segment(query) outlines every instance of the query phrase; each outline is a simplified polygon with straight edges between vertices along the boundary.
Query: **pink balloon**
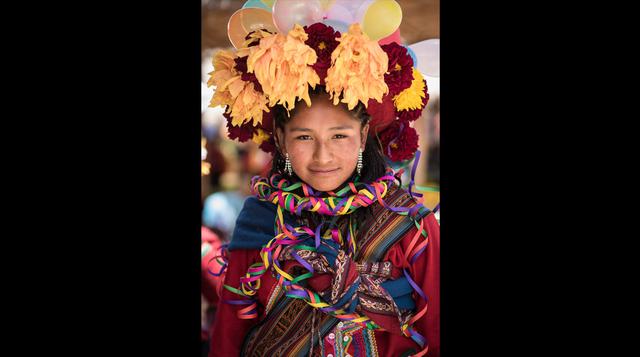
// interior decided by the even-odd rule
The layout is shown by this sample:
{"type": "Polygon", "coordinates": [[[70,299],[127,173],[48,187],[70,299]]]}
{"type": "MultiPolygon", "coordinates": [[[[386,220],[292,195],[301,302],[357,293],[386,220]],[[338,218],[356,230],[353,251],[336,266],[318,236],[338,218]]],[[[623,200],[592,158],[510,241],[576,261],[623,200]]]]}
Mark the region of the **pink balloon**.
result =
{"type": "Polygon", "coordinates": [[[344,8],[353,16],[354,16],[363,3],[367,2],[371,2],[371,0],[336,0],[333,4],[333,6],[340,6],[344,8]]]}
{"type": "Polygon", "coordinates": [[[348,9],[340,5],[333,5],[327,12],[325,16],[327,20],[337,21],[344,23],[349,24],[353,23],[353,17],[351,13],[350,13],[348,9]]]}
{"type": "Polygon", "coordinates": [[[302,26],[309,25],[317,22],[321,22],[323,17],[323,11],[320,2],[317,0],[276,0],[273,5],[273,20],[279,32],[285,34],[292,30],[295,24],[298,24],[302,26]]]}
{"type": "Polygon", "coordinates": [[[383,45],[388,44],[392,42],[395,42],[400,45],[402,44],[401,40],[400,29],[399,27],[397,30],[390,35],[378,41],[379,45],[383,45]]]}

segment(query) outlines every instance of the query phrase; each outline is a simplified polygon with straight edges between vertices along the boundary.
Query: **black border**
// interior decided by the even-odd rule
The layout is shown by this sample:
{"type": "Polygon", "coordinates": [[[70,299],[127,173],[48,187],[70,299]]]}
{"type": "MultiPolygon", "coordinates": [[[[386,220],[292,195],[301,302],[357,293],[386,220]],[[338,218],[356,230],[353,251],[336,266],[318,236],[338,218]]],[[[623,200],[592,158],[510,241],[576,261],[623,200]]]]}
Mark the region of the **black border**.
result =
{"type": "MultiPolygon", "coordinates": [[[[19,280],[25,314],[21,319],[31,344],[22,344],[21,349],[79,351],[84,355],[115,354],[197,356],[200,352],[200,260],[200,2],[126,4],[83,4],[82,8],[51,3],[30,11],[24,23],[36,28],[22,40],[12,36],[12,42],[24,41],[25,46],[5,53],[24,55],[23,70],[6,69],[18,76],[15,92],[28,96],[14,114],[26,134],[9,153],[16,156],[31,147],[17,172],[26,172],[18,203],[11,211],[27,213],[17,232],[25,247],[6,251],[20,260],[6,272],[19,280]]],[[[593,244],[594,239],[607,237],[609,220],[599,219],[603,207],[592,194],[608,172],[593,173],[606,158],[595,155],[617,137],[600,133],[606,113],[598,111],[597,80],[582,66],[595,52],[572,52],[584,44],[574,29],[590,25],[570,23],[576,13],[525,3],[465,3],[463,8],[441,0],[441,142],[442,352],[446,357],[486,353],[490,355],[520,355],[527,351],[547,353],[551,341],[565,341],[565,331],[592,325],[596,313],[576,304],[593,301],[591,291],[583,287],[585,267],[605,266],[597,252],[585,252],[585,248],[604,249],[608,243],[593,244]],[[600,124],[592,126],[594,115],[600,124]]],[[[594,344],[571,340],[571,348],[594,344]]]]}

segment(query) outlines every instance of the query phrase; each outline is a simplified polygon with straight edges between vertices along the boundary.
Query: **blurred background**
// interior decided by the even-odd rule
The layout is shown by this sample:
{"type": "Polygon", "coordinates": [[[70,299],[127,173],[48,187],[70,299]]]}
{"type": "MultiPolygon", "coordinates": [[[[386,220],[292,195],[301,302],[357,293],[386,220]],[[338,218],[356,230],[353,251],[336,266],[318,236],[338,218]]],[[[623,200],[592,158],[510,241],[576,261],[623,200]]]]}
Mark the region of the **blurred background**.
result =
{"type": "MultiPolygon", "coordinates": [[[[208,108],[213,91],[206,83],[213,68],[212,59],[215,52],[222,49],[234,49],[227,32],[228,19],[239,9],[255,4],[268,7],[274,0],[202,0],[202,43],[202,84],[201,120],[202,126],[202,173],[201,180],[202,238],[202,327],[203,356],[208,352],[208,331],[213,319],[217,302],[216,290],[220,288],[219,279],[208,272],[214,270],[209,263],[219,250],[221,245],[229,240],[238,214],[245,198],[249,195],[249,183],[252,176],[263,173],[270,165],[270,155],[263,152],[250,140],[244,144],[226,138],[226,122],[223,116],[223,108],[208,108]]],[[[419,148],[421,155],[415,178],[425,206],[432,209],[439,203],[439,189],[440,175],[439,164],[440,130],[439,60],[440,14],[440,0],[396,0],[403,12],[398,34],[401,44],[413,48],[418,58],[418,69],[423,73],[429,89],[430,98],[421,118],[413,124],[419,135],[419,148]],[[427,49],[437,43],[438,53],[424,53],[427,49]],[[427,66],[435,64],[437,68],[427,66]]],[[[403,184],[407,184],[411,167],[404,167],[407,179],[403,179],[403,184]]]]}

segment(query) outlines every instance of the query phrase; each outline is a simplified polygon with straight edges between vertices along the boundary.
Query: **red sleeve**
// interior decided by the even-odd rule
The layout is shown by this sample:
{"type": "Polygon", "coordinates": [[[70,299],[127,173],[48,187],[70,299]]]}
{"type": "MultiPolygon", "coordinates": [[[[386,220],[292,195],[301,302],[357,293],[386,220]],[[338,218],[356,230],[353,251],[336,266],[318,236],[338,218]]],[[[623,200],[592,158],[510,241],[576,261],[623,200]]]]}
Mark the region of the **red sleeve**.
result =
{"type": "MultiPolygon", "coordinates": [[[[399,243],[395,245],[386,253],[385,260],[391,261],[394,267],[407,267],[412,280],[421,288],[428,300],[428,306],[425,314],[414,323],[414,329],[426,339],[429,347],[426,357],[440,357],[440,263],[439,226],[433,214],[429,214],[424,220],[424,228],[427,232],[429,241],[425,249],[416,259],[414,263],[406,266],[404,255],[410,249],[411,241],[418,231],[415,227],[409,230],[399,243]]],[[[385,336],[388,340],[384,355],[393,355],[397,352],[401,353],[411,348],[418,348],[417,344],[400,335],[398,321],[395,319],[388,324],[393,327],[389,330],[393,336],[385,336]]],[[[416,314],[420,312],[427,302],[414,291],[413,298],[416,303],[416,314]]],[[[392,277],[397,278],[402,275],[400,269],[394,269],[392,277]]],[[[423,242],[425,238],[421,236],[413,248],[423,242]]],[[[380,318],[381,322],[386,320],[380,318]]]]}
{"type": "MultiPolygon", "coordinates": [[[[392,276],[395,279],[403,275],[402,268],[406,267],[411,277],[425,294],[428,300],[428,307],[426,313],[414,323],[414,329],[427,339],[429,347],[428,352],[425,357],[440,357],[440,285],[439,280],[440,274],[439,259],[440,255],[439,236],[439,226],[433,214],[429,214],[424,220],[424,228],[427,232],[429,240],[425,250],[421,253],[413,264],[405,265],[404,255],[409,249],[413,238],[418,231],[416,227],[411,228],[399,242],[389,249],[383,260],[391,261],[393,265],[392,276]]],[[[381,333],[376,333],[376,337],[380,356],[398,356],[410,350],[420,350],[419,346],[413,340],[402,335],[397,318],[383,315],[375,315],[367,313],[375,322],[384,327],[388,331],[381,333]]],[[[413,298],[416,303],[416,313],[420,312],[427,302],[416,293],[413,293],[413,298]]],[[[424,238],[420,237],[416,245],[424,241],[424,238]]]]}
{"type": "MultiPolygon", "coordinates": [[[[426,357],[436,357],[440,356],[440,248],[439,225],[433,213],[423,219],[429,240],[426,248],[413,264],[410,265],[409,272],[413,280],[418,284],[425,294],[428,300],[428,305],[426,314],[414,323],[414,328],[427,339],[429,347],[426,357]]],[[[416,294],[417,311],[421,311],[427,302],[416,294]]]]}
{"type": "MultiPolygon", "coordinates": [[[[222,289],[220,301],[218,305],[210,339],[210,344],[209,357],[222,356],[239,356],[241,347],[245,337],[251,327],[257,323],[259,319],[239,319],[237,316],[237,310],[247,305],[233,305],[223,302],[226,300],[240,300],[244,297],[231,292],[226,289],[222,289]]],[[[237,288],[239,285],[239,278],[245,275],[247,270],[252,263],[256,261],[258,254],[256,250],[235,250],[229,252],[228,258],[229,264],[225,277],[224,284],[237,288]]]]}

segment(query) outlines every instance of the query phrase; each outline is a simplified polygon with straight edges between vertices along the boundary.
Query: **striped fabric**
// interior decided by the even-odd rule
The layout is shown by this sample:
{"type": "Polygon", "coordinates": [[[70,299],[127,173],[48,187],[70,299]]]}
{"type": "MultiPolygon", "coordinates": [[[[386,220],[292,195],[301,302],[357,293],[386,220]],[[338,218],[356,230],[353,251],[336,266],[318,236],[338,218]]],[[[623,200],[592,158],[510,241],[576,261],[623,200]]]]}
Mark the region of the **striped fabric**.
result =
{"type": "MultiPolygon", "coordinates": [[[[313,355],[322,354],[322,343],[318,344],[319,338],[329,333],[340,321],[319,311],[315,312],[315,327],[314,340],[310,341],[314,308],[303,301],[296,299],[287,298],[280,289],[274,289],[274,296],[271,296],[267,316],[247,334],[243,348],[242,356],[309,356],[312,341],[315,349],[313,355]]],[[[388,249],[401,239],[414,225],[413,220],[406,216],[395,213],[377,203],[372,206],[373,210],[372,215],[358,227],[358,236],[355,260],[359,263],[381,261],[388,249]]],[[[394,207],[412,207],[417,204],[407,192],[396,186],[392,186],[384,201],[388,205],[394,207]]],[[[372,332],[363,331],[364,335],[353,341],[361,355],[372,356],[376,350],[372,332]]],[[[417,211],[415,220],[418,220],[431,212],[425,208],[417,211]]]]}

